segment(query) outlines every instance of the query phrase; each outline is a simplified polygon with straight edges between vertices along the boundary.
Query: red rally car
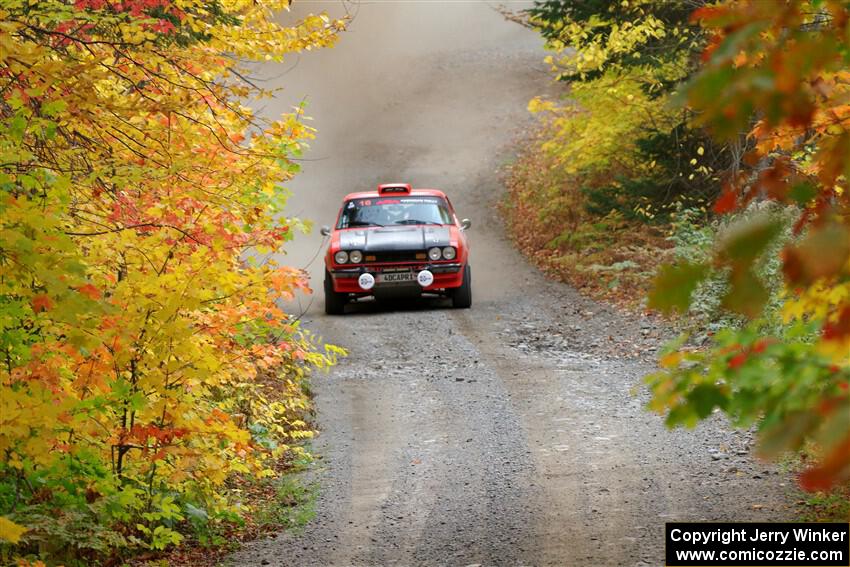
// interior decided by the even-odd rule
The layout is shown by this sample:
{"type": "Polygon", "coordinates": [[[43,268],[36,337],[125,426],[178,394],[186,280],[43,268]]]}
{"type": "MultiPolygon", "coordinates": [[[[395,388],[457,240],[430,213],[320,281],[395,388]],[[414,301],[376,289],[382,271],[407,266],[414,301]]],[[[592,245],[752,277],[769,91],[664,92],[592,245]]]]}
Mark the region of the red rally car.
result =
{"type": "Polygon", "coordinates": [[[345,197],[334,229],[323,227],[321,233],[331,239],[325,258],[325,311],[329,314],[342,314],[346,303],[353,299],[366,296],[383,297],[418,296],[424,293],[448,296],[456,308],[471,307],[471,278],[466,231],[471,225],[468,219],[458,221],[450,201],[442,191],[430,189],[412,189],[409,184],[392,183],[378,186],[377,191],[353,193],[345,197]]]}

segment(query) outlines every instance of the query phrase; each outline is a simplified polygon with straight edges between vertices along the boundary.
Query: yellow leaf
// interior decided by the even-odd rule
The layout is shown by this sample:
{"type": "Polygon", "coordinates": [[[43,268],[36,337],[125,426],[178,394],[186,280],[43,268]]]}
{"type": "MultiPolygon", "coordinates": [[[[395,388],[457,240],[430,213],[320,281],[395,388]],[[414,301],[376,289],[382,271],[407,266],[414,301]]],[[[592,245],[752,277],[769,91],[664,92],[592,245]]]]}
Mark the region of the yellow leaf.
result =
{"type": "Polygon", "coordinates": [[[677,367],[680,363],[684,357],[683,353],[677,351],[663,356],[660,360],[660,365],[664,368],[668,369],[677,367]]]}
{"type": "Polygon", "coordinates": [[[0,516],[0,540],[4,540],[16,545],[20,540],[21,537],[28,529],[15,523],[3,516],[0,516]]]}
{"type": "Polygon", "coordinates": [[[550,101],[546,101],[539,97],[535,97],[529,101],[528,106],[528,111],[532,113],[537,113],[554,109],[554,104],[550,101]]]}

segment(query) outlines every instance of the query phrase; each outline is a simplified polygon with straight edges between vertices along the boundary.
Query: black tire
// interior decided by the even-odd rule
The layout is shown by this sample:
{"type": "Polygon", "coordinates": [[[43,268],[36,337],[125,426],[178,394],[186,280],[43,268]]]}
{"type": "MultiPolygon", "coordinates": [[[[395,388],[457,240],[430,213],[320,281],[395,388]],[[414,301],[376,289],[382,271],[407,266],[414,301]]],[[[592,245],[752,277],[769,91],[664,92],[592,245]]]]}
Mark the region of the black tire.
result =
{"type": "Polygon", "coordinates": [[[472,303],[471,274],[471,267],[467,264],[464,268],[463,282],[461,286],[457,288],[456,287],[451,296],[453,308],[470,308],[472,303]]]}
{"type": "Polygon", "coordinates": [[[330,274],[326,270],[324,282],[325,306],[325,313],[329,315],[339,315],[344,314],[344,307],[347,302],[347,298],[345,294],[334,292],[330,274]]]}

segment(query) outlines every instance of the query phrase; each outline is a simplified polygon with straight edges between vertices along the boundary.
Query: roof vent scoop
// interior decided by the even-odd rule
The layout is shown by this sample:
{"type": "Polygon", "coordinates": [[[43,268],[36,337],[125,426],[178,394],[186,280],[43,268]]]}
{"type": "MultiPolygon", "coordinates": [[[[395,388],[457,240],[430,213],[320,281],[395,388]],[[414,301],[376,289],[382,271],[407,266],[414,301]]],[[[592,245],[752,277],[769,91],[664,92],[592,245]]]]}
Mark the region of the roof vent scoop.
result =
{"type": "Polygon", "coordinates": [[[379,195],[392,195],[411,194],[411,185],[404,183],[388,183],[384,184],[378,185],[378,191],[379,195]]]}

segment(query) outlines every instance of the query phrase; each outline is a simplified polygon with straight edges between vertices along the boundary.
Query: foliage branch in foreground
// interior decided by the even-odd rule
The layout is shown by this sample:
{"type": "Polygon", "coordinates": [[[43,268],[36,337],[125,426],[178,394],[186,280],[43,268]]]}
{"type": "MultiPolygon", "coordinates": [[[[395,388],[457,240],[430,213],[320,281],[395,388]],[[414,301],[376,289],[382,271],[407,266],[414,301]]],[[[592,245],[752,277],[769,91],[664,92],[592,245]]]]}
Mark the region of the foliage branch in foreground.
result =
{"type": "Polygon", "coordinates": [[[782,331],[775,333],[763,310],[769,295],[755,268],[782,230],[778,221],[759,215],[733,229],[718,244],[712,261],[668,266],[660,271],[650,305],[665,311],[687,310],[692,291],[711,273],[726,274],[727,289],[723,304],[750,321],[740,330],[728,329],[716,335],[713,347],[702,353],[675,345],[661,360],[664,370],[650,378],[654,409],[668,414],[668,423],[692,425],[720,408],[738,425],[759,424],[761,453],[769,458],[807,446],[820,455],[818,462],[801,475],[801,485],[808,490],[827,489],[850,478],[850,197],[850,5],[845,1],[791,0],[776,2],[749,1],[723,2],[696,10],[691,17],[711,34],[703,55],[704,67],[685,87],[688,104],[696,113],[696,124],[710,128],[721,141],[749,131],[751,149],[743,156],[741,167],[729,172],[714,210],[724,215],[768,199],[799,209],[794,238],[782,250],[785,293],[782,331]]]}

